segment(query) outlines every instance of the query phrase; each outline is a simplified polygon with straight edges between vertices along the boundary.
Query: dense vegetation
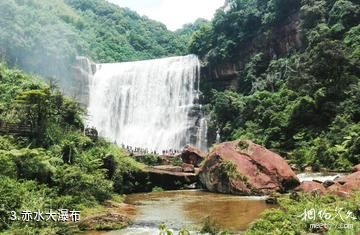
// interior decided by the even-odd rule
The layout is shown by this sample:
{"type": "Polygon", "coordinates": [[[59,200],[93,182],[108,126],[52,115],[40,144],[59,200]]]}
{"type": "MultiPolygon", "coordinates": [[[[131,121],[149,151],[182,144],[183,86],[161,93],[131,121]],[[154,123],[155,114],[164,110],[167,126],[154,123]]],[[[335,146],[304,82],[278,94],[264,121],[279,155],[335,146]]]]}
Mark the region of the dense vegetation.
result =
{"type": "Polygon", "coordinates": [[[176,34],[167,30],[165,25],[161,23],[152,20],[145,17],[140,17],[137,13],[130,10],[121,8],[102,0],[65,0],[65,3],[75,9],[83,20],[83,24],[81,28],[81,35],[85,41],[89,43],[90,57],[99,62],[116,62],[155,58],[174,55],[180,55],[186,53],[186,41],[181,41],[176,34]]]}
{"type": "Polygon", "coordinates": [[[73,234],[78,228],[70,223],[50,222],[34,222],[10,221],[10,211],[16,211],[19,217],[23,210],[48,212],[50,208],[54,210],[61,209],[74,209],[83,211],[87,208],[94,207],[106,200],[111,199],[114,193],[128,193],[137,190],[137,185],[145,185],[144,181],[139,184],[133,177],[141,171],[143,165],[134,161],[121,149],[100,139],[90,138],[84,135],[80,109],[77,103],[61,95],[55,85],[46,85],[34,77],[29,76],[17,70],[7,69],[4,65],[0,65],[0,135],[0,178],[0,232],[5,231],[9,234],[73,234]],[[11,135],[4,133],[5,127],[11,125],[27,127],[27,132],[23,133],[24,129],[11,129],[11,135]]]}
{"type": "Polygon", "coordinates": [[[165,25],[141,16],[131,10],[118,7],[103,0],[10,0],[0,2],[0,57],[4,57],[10,66],[15,65],[28,72],[33,72],[58,79],[65,88],[71,86],[71,70],[77,55],[87,56],[98,62],[116,62],[146,59],[185,54],[190,40],[189,30],[191,30],[190,26],[183,32],[171,32],[166,29],[165,25]]]}
{"type": "Polygon", "coordinates": [[[291,0],[274,0],[270,1],[256,0],[230,0],[228,8],[219,10],[211,23],[203,25],[194,35],[190,48],[191,52],[198,54],[209,68],[229,64],[240,66],[240,70],[237,76],[238,86],[228,86],[225,91],[213,86],[212,92],[206,92],[211,121],[210,125],[211,129],[220,129],[222,140],[230,140],[240,138],[248,138],[277,151],[290,158],[301,167],[311,165],[316,168],[324,167],[342,170],[360,162],[360,109],[359,105],[360,97],[359,63],[360,51],[360,9],[358,1],[352,0],[291,0]],[[282,40],[275,33],[295,21],[298,17],[300,21],[297,31],[301,33],[301,48],[293,47],[282,53],[274,53],[271,40],[282,40]]]}
{"type": "Polygon", "coordinates": [[[341,235],[339,234],[350,235],[355,234],[359,231],[360,221],[359,223],[360,213],[357,203],[360,199],[360,193],[351,198],[346,199],[328,195],[327,196],[309,195],[303,195],[292,198],[284,197],[280,198],[279,203],[279,208],[275,209],[267,210],[263,213],[260,219],[251,224],[247,231],[244,233],[247,235],[276,234],[318,234],[341,235]],[[316,228],[311,226],[313,224],[326,224],[328,228],[320,227],[316,228]],[[313,210],[315,212],[315,216],[311,214],[313,210]]]}

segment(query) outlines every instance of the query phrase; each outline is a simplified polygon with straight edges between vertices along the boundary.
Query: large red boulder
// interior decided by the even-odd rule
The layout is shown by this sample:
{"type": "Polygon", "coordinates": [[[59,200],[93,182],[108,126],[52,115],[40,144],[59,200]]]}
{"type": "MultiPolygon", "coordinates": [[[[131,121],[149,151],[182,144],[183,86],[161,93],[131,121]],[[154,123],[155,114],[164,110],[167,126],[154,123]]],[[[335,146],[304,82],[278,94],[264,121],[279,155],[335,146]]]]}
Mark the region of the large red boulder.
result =
{"type": "Polygon", "coordinates": [[[214,147],[207,157],[200,172],[200,179],[202,183],[208,190],[213,192],[228,193],[242,195],[262,195],[269,194],[275,191],[284,192],[299,185],[299,180],[286,161],[282,157],[275,153],[270,151],[265,148],[250,141],[234,141],[222,143],[214,147]]]}
{"type": "Polygon", "coordinates": [[[360,182],[360,171],[356,172],[355,172],[351,174],[340,177],[335,179],[335,181],[340,183],[341,184],[345,184],[351,182],[360,182]]]}
{"type": "Polygon", "coordinates": [[[303,181],[298,187],[293,190],[296,191],[308,193],[311,193],[316,192],[320,194],[324,194],[328,192],[327,191],[325,187],[324,187],[322,183],[317,182],[313,181],[303,181]]]}
{"type": "Polygon", "coordinates": [[[340,191],[342,193],[349,193],[349,194],[355,191],[359,191],[360,189],[360,171],[357,171],[357,172],[338,178],[335,180],[336,184],[329,187],[329,189],[331,192],[335,192],[335,193],[340,191]]]}
{"type": "Polygon", "coordinates": [[[186,145],[183,150],[180,156],[181,156],[183,163],[190,164],[196,167],[198,167],[200,164],[205,158],[206,154],[199,149],[191,145],[186,145]]]}
{"type": "Polygon", "coordinates": [[[344,187],[340,183],[336,182],[334,184],[327,188],[327,193],[329,193],[344,197],[346,197],[350,196],[350,194],[349,190],[344,187]]]}

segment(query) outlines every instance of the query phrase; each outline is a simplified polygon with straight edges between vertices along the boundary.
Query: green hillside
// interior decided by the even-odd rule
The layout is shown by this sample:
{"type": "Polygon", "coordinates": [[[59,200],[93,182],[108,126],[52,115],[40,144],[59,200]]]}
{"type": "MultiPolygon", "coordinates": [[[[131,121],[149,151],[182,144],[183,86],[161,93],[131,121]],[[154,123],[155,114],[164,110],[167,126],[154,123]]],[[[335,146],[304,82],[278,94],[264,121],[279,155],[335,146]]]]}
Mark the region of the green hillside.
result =
{"type": "Polygon", "coordinates": [[[0,206],[0,234],[74,234],[82,228],[80,224],[73,225],[56,221],[29,221],[25,226],[23,221],[11,221],[11,211],[16,211],[20,217],[20,212],[26,210],[48,212],[50,204],[53,208],[63,208],[80,210],[83,219],[88,213],[98,213],[105,209],[99,204],[111,198],[121,200],[121,196],[115,196],[115,194],[129,193],[140,189],[138,185],[146,186],[146,179],[140,183],[135,180],[134,176],[141,171],[143,165],[130,158],[126,152],[115,145],[109,143],[102,139],[93,139],[83,135],[83,122],[81,118],[82,112],[78,104],[69,98],[62,95],[55,85],[46,85],[36,77],[28,75],[18,70],[9,69],[0,63],[0,206]],[[124,179],[133,179],[128,181],[124,179]]]}
{"type": "Polygon", "coordinates": [[[121,8],[104,0],[11,0],[0,2],[0,56],[6,59],[9,65],[16,66],[26,71],[56,78],[62,81],[69,79],[70,69],[74,65],[75,55],[85,55],[97,62],[116,62],[138,60],[186,54],[189,38],[184,38],[173,32],[167,30],[164,24],[140,16],[131,10],[121,8]]]}
{"type": "Polygon", "coordinates": [[[199,55],[208,68],[212,69],[230,64],[239,68],[232,78],[237,84],[222,88],[221,79],[226,83],[226,78],[219,77],[216,84],[207,84],[206,98],[211,119],[210,127],[214,130],[220,128],[222,140],[230,140],[240,138],[248,138],[277,151],[290,158],[301,167],[311,165],[316,168],[323,167],[338,169],[346,169],[360,162],[360,110],[359,106],[360,96],[359,60],[360,56],[360,8],[357,0],[323,0],[319,1],[309,0],[274,0],[270,1],[256,0],[247,1],[241,0],[230,0],[228,10],[219,9],[212,22],[204,26],[195,33],[190,48],[192,52],[199,55]]]}

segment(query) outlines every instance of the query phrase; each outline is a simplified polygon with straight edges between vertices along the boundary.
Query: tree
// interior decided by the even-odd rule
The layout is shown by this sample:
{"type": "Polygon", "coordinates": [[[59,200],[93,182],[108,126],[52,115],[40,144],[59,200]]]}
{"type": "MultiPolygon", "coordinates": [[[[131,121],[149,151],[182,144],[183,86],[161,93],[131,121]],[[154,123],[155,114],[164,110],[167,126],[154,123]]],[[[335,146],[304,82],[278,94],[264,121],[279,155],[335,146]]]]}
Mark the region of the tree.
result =
{"type": "Polygon", "coordinates": [[[38,88],[40,89],[35,89],[27,91],[22,92],[17,96],[16,101],[19,105],[19,107],[24,113],[24,122],[29,123],[34,136],[32,137],[37,139],[38,143],[43,141],[44,136],[47,126],[50,113],[51,113],[49,108],[50,102],[50,93],[49,88],[38,88]]]}

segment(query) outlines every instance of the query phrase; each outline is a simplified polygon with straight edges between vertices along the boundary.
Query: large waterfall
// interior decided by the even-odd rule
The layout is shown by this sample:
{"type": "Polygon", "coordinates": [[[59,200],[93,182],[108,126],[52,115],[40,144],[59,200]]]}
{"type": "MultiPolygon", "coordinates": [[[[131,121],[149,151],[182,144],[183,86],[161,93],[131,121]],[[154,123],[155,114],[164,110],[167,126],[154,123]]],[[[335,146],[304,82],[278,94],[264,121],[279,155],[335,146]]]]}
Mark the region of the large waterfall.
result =
{"type": "Polygon", "coordinates": [[[88,109],[89,119],[89,124],[97,128],[100,135],[120,145],[138,147],[159,152],[170,149],[179,150],[186,144],[192,144],[203,149],[206,149],[206,121],[202,114],[201,107],[198,103],[199,99],[200,65],[198,58],[192,54],[187,56],[132,62],[105,64],[98,64],[96,72],[90,84],[90,96],[88,109]]]}

